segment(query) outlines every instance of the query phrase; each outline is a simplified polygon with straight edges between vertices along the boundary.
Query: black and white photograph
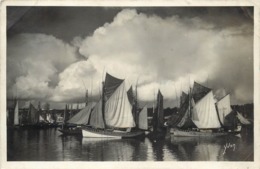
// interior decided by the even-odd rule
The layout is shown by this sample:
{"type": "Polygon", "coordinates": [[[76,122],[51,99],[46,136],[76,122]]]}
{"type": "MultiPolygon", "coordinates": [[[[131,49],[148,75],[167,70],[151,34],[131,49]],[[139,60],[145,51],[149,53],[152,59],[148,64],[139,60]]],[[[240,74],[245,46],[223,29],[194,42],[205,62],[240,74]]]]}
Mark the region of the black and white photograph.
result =
{"type": "Polygon", "coordinates": [[[256,102],[255,77],[260,74],[254,69],[255,65],[254,41],[256,8],[252,5],[214,6],[124,6],[98,5],[94,6],[24,5],[6,5],[6,39],[0,39],[6,41],[6,73],[6,78],[3,98],[5,103],[1,110],[6,111],[4,128],[6,135],[6,162],[64,161],[89,162],[116,162],[120,161],[131,162],[194,162],[198,161],[203,162],[213,161],[218,162],[254,162],[256,136],[254,131],[256,122],[255,106],[260,101],[256,102]]]}

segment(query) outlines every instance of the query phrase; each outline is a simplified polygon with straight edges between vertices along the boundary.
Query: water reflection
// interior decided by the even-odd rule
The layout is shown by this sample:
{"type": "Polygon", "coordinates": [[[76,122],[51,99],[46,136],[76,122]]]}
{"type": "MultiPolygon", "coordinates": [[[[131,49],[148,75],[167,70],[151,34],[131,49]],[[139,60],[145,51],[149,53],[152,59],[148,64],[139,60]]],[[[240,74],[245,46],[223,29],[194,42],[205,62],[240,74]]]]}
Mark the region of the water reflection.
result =
{"type": "Polygon", "coordinates": [[[251,154],[252,151],[253,153],[253,149],[250,149],[246,150],[245,147],[249,148],[252,144],[252,142],[250,146],[246,145],[249,143],[243,143],[241,137],[233,136],[229,136],[225,137],[212,138],[210,136],[209,138],[191,137],[171,137],[170,143],[167,144],[168,148],[177,158],[178,160],[183,161],[238,161],[244,159],[242,156],[244,154],[251,154]]]}
{"type": "Polygon", "coordinates": [[[146,156],[146,152],[147,148],[144,143],[138,140],[131,139],[125,140],[123,140],[99,139],[83,138],[82,141],[82,151],[84,151],[86,159],[90,160],[107,161],[135,161],[139,160],[142,161],[146,161],[147,157],[146,156]],[[139,155],[141,154],[142,156],[139,155]]]}
{"type": "Polygon", "coordinates": [[[63,136],[55,129],[45,129],[41,130],[29,129],[21,129],[17,130],[8,130],[7,135],[7,157],[9,161],[244,161],[253,160],[253,135],[247,132],[245,133],[242,132],[241,137],[206,138],[186,137],[171,137],[170,139],[160,140],[151,140],[147,138],[141,140],[129,139],[123,140],[97,139],[83,138],[80,136],[63,136]],[[235,146],[235,150],[229,148],[225,150],[224,146],[229,143],[235,146]]]}

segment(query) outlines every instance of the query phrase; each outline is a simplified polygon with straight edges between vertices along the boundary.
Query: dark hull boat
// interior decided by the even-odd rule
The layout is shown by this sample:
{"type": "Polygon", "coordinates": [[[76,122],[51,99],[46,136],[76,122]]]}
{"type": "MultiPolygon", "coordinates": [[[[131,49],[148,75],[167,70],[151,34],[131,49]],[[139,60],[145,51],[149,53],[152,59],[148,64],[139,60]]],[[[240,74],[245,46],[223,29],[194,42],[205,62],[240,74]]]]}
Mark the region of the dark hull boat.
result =
{"type": "Polygon", "coordinates": [[[230,102],[230,96],[228,95],[219,100],[215,103],[212,89],[203,86],[195,82],[193,88],[188,94],[183,93],[181,99],[181,103],[179,111],[180,114],[179,119],[177,119],[174,125],[171,125],[170,132],[171,136],[194,137],[217,137],[229,135],[235,135],[241,132],[241,126],[233,126],[236,119],[235,112],[231,109],[230,102]],[[229,118],[229,122],[227,121],[229,118]],[[234,129],[227,129],[232,128],[234,129]]]}
{"type": "Polygon", "coordinates": [[[81,128],[69,128],[65,129],[58,129],[58,131],[62,133],[64,135],[82,135],[82,131],[81,128]]]}

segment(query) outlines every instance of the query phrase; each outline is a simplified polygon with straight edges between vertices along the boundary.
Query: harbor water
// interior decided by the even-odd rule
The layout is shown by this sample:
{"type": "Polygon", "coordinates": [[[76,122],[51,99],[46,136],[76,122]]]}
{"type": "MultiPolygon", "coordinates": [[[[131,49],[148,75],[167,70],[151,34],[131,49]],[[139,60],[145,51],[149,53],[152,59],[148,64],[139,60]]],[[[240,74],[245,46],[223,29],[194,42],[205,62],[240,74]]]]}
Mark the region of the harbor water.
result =
{"type": "Polygon", "coordinates": [[[113,140],[103,139],[83,138],[80,136],[63,136],[56,128],[51,128],[49,129],[11,129],[7,131],[7,160],[10,161],[253,161],[254,154],[253,137],[252,131],[245,129],[242,132],[239,136],[230,136],[215,138],[180,137],[169,137],[165,139],[152,140],[147,138],[141,139],[131,139],[113,140]]]}

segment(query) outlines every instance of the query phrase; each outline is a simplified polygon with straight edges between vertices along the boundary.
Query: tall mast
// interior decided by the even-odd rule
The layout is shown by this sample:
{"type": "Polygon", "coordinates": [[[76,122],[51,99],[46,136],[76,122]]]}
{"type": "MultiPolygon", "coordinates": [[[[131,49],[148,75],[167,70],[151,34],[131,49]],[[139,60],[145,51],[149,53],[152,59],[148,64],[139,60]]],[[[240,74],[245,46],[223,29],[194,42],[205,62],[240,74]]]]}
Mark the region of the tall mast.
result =
{"type": "Polygon", "coordinates": [[[190,75],[189,78],[189,116],[191,120],[191,115],[192,117],[191,112],[191,96],[192,98],[191,93],[190,80],[190,75]]]}
{"type": "Polygon", "coordinates": [[[86,90],[85,99],[85,106],[89,105],[88,104],[88,90],[86,90]]]}
{"type": "Polygon", "coordinates": [[[105,128],[106,128],[105,114],[105,83],[103,80],[102,85],[102,112],[104,124],[105,128]]]}
{"type": "Polygon", "coordinates": [[[139,121],[138,116],[138,105],[139,107],[138,102],[138,94],[137,90],[138,78],[137,80],[136,86],[135,93],[136,91],[135,96],[135,101],[134,99],[135,103],[134,102],[135,108],[134,107],[135,112],[135,121],[138,128],[138,119],[139,121]]]}

